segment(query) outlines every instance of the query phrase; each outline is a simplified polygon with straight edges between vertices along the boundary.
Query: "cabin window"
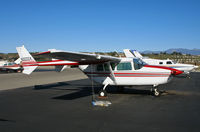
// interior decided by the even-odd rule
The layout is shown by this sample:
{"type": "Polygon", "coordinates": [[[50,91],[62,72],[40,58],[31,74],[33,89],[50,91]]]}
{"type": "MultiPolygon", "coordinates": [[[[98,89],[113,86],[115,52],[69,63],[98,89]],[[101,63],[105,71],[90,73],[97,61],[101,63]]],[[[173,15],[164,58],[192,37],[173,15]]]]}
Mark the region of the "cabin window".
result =
{"type": "Polygon", "coordinates": [[[104,69],[103,68],[103,64],[98,64],[96,69],[98,70],[96,71],[103,71],[104,69]]]}
{"type": "MultiPolygon", "coordinates": [[[[106,63],[102,64],[98,64],[96,67],[96,70],[99,71],[110,71],[109,67],[110,66],[106,63]]],[[[114,70],[116,65],[116,63],[110,63],[112,70],[114,70]]]]}
{"type": "Polygon", "coordinates": [[[132,70],[132,67],[130,62],[125,62],[127,63],[119,63],[117,66],[117,70],[132,70]]]}
{"type": "Polygon", "coordinates": [[[166,65],[167,64],[172,64],[172,62],[171,61],[167,61],[166,65]]]}
{"type": "Polygon", "coordinates": [[[111,65],[112,70],[114,70],[117,64],[115,63],[110,63],[111,65]]]}
{"type": "Polygon", "coordinates": [[[163,64],[163,62],[159,62],[159,64],[163,64]]]}
{"type": "Polygon", "coordinates": [[[104,65],[104,69],[105,71],[109,71],[109,66],[106,62],[104,65]]]}

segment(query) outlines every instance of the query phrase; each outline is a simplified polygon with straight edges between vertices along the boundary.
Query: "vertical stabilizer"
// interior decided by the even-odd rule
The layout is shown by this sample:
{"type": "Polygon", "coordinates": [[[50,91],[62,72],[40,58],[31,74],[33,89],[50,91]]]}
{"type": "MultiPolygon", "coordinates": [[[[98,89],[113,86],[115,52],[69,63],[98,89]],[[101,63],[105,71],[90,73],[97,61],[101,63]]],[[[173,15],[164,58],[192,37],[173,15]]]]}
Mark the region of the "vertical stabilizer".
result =
{"type": "Polygon", "coordinates": [[[135,57],[142,58],[144,57],[136,50],[131,50],[135,57]]]}
{"type": "Polygon", "coordinates": [[[128,57],[132,57],[143,58],[143,56],[137,51],[136,50],[124,49],[125,56],[128,57]]]}
{"type": "Polygon", "coordinates": [[[16,48],[18,53],[21,60],[21,64],[24,69],[22,73],[27,74],[31,74],[37,67],[37,62],[35,60],[23,45],[22,47],[18,47],[16,48]]]}
{"type": "Polygon", "coordinates": [[[135,57],[131,51],[130,49],[125,49],[123,50],[126,57],[135,57]]]}

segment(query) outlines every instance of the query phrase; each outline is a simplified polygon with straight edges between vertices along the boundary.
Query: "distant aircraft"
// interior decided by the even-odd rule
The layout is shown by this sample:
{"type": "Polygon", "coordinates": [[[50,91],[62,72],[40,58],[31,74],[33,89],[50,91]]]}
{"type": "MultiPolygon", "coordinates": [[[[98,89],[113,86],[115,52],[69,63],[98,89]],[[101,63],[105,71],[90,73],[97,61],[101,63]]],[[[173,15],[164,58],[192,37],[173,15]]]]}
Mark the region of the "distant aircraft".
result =
{"type": "Polygon", "coordinates": [[[0,71],[4,71],[9,73],[10,72],[22,72],[23,68],[20,64],[21,59],[19,58],[14,62],[4,62],[6,63],[2,66],[0,66],[0,71]]]}
{"type": "Polygon", "coordinates": [[[195,69],[199,67],[191,64],[187,64],[177,63],[173,61],[168,59],[166,60],[155,59],[147,58],[144,57],[137,51],[136,50],[124,49],[125,56],[128,57],[137,57],[141,59],[146,63],[150,65],[163,66],[172,68],[182,71],[188,76],[189,76],[189,73],[195,69]]]}
{"type": "Polygon", "coordinates": [[[78,65],[81,71],[87,75],[91,80],[100,84],[105,85],[99,93],[99,96],[103,96],[103,97],[107,95],[106,88],[108,85],[121,86],[145,85],[149,85],[153,86],[152,91],[153,96],[158,96],[161,94],[157,87],[158,85],[167,83],[176,75],[183,73],[183,72],[176,69],[166,67],[158,66],[145,65],[141,60],[135,57],[133,58],[121,58],[109,56],[94,54],[71,52],[53,49],[46,52],[37,53],[39,55],[46,56],[51,58],[60,59],[56,62],[52,61],[44,62],[36,62],[32,56],[29,53],[24,46],[16,48],[21,59],[23,68],[24,68],[23,73],[30,74],[39,66],[57,65],[58,66],[63,67],[66,65],[78,65]]]}

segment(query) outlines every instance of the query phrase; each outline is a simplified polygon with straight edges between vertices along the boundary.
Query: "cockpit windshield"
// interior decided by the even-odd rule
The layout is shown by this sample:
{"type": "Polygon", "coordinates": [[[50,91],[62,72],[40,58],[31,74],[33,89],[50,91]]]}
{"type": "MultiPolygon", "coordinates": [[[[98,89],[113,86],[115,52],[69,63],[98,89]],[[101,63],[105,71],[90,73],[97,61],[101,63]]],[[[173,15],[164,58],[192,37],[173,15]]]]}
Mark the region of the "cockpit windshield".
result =
{"type": "Polygon", "coordinates": [[[133,59],[134,67],[135,70],[141,69],[143,66],[144,64],[145,66],[145,62],[144,62],[140,59],[133,59]]]}

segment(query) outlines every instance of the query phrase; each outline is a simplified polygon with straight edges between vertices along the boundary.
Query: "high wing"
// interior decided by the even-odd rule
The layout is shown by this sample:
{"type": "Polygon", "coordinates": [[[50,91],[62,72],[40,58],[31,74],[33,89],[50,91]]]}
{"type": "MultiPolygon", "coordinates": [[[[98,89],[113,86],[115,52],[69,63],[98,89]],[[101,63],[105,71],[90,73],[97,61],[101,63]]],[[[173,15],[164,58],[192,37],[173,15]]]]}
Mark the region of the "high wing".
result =
{"type": "Polygon", "coordinates": [[[38,55],[40,55],[53,58],[63,60],[65,60],[77,62],[81,65],[94,64],[102,63],[107,62],[120,62],[121,60],[120,58],[116,57],[101,55],[85,53],[73,52],[58,50],[52,49],[46,52],[42,52],[37,54],[38,55]]]}

